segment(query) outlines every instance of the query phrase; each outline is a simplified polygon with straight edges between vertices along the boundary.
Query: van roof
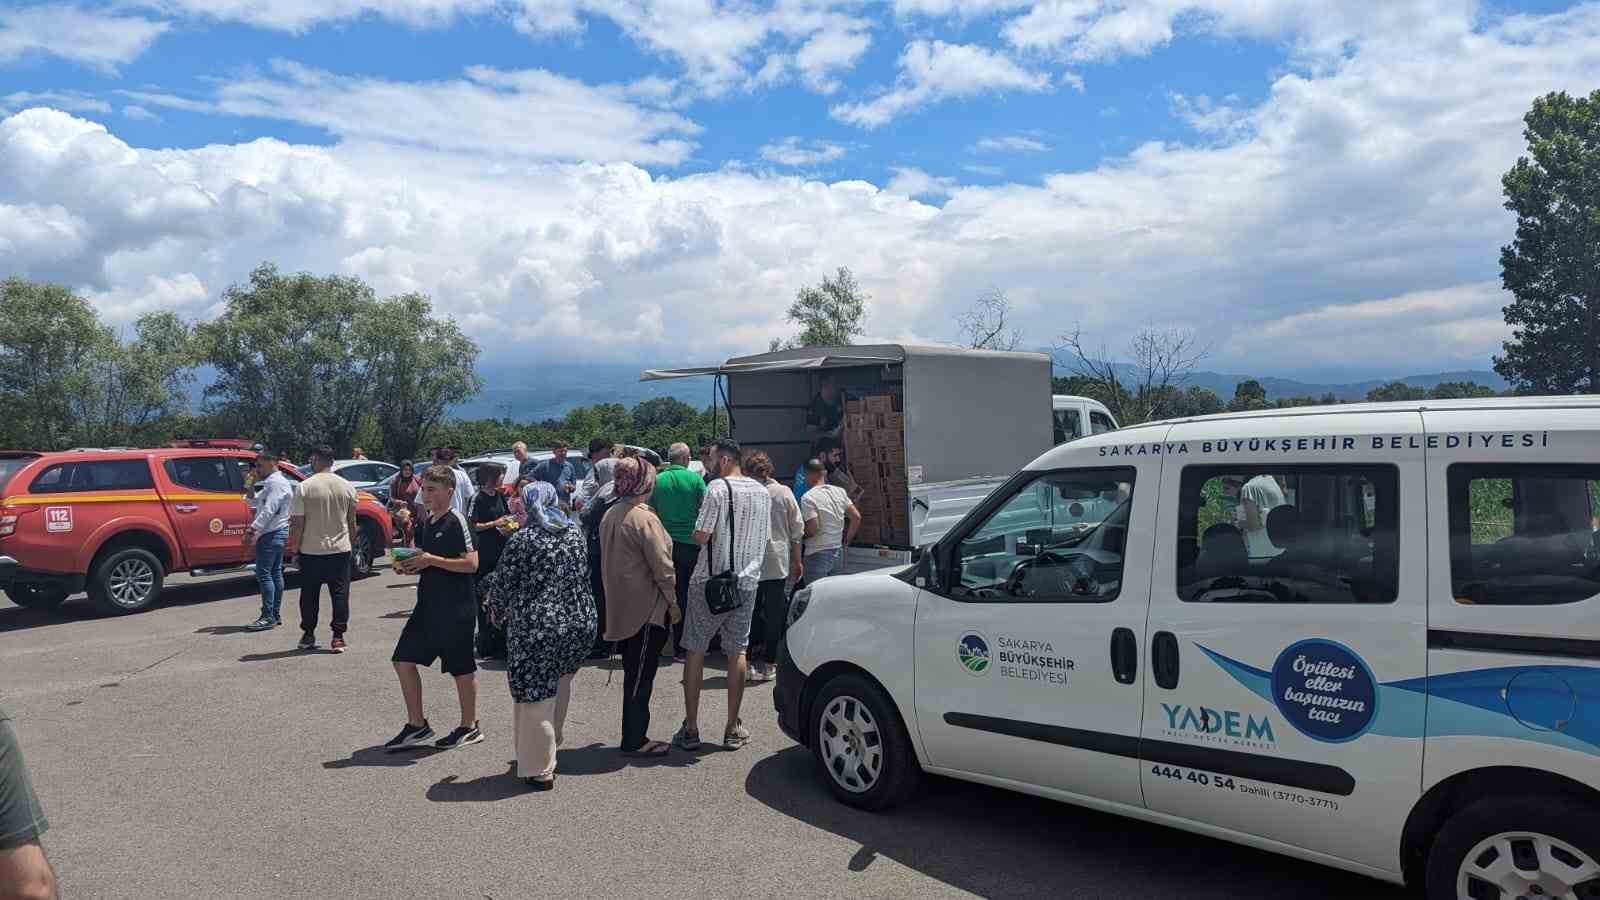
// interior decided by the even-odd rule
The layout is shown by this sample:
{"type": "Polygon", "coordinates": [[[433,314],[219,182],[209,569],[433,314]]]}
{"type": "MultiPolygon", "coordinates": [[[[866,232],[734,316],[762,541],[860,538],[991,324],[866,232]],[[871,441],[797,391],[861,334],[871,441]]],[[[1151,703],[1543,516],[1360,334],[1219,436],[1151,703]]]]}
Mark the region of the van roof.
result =
{"type": "Polygon", "coordinates": [[[1048,360],[1048,354],[1033,352],[973,350],[952,346],[901,344],[875,344],[807,347],[729,358],[721,364],[673,369],[649,369],[641,373],[640,380],[645,381],[718,374],[748,374],[900,364],[912,358],[951,357],[1001,359],[1025,359],[1048,360]]]}
{"type": "Polygon", "coordinates": [[[1295,417],[1358,416],[1365,414],[1435,411],[1482,411],[1488,413],[1516,410],[1600,409],[1600,394],[1559,396],[1500,397],[1454,400],[1428,400],[1370,403],[1359,403],[1279,408],[1157,420],[1123,427],[1117,430],[1082,437],[1049,450],[1029,465],[1049,465],[1058,454],[1093,446],[1123,443],[1151,439],[1141,433],[1187,423],[1229,422],[1242,423],[1249,421],[1295,417]]]}

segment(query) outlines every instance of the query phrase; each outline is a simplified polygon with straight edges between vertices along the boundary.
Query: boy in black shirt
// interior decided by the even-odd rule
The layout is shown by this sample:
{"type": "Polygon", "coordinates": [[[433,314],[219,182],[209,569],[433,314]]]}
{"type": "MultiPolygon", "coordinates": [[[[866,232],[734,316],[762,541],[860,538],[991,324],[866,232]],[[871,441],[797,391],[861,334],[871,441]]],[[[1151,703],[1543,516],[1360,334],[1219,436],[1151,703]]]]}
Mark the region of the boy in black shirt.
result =
{"type": "Polygon", "coordinates": [[[485,463],[475,473],[479,489],[468,502],[467,517],[472,526],[479,560],[476,576],[477,629],[476,654],[481,659],[505,659],[507,650],[504,631],[489,621],[484,602],[488,575],[494,570],[508,537],[500,530],[512,520],[507,499],[500,489],[505,469],[497,464],[485,463]]]}
{"type": "Polygon", "coordinates": [[[408,717],[407,725],[385,745],[390,751],[420,745],[435,736],[423,713],[421,680],[418,666],[430,666],[438,658],[444,671],[454,677],[461,711],[460,725],[434,745],[442,749],[452,749],[484,740],[476,719],[476,666],[473,649],[476,601],[473,577],[480,561],[466,517],[452,508],[456,483],[455,472],[447,466],[433,465],[422,474],[423,521],[417,523],[415,536],[417,555],[395,562],[395,569],[402,574],[420,574],[417,603],[400,636],[392,660],[400,681],[408,717]]]}

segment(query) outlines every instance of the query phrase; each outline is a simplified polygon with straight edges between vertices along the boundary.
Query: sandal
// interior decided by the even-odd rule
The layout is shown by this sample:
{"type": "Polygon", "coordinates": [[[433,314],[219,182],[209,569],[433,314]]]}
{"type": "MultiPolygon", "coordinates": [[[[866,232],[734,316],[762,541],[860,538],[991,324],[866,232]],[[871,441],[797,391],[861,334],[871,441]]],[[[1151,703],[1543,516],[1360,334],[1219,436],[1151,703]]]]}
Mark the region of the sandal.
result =
{"type": "Polygon", "coordinates": [[[652,740],[647,742],[638,749],[630,751],[622,751],[622,755],[630,757],[638,757],[655,758],[667,756],[671,750],[671,745],[665,742],[652,740]]]}

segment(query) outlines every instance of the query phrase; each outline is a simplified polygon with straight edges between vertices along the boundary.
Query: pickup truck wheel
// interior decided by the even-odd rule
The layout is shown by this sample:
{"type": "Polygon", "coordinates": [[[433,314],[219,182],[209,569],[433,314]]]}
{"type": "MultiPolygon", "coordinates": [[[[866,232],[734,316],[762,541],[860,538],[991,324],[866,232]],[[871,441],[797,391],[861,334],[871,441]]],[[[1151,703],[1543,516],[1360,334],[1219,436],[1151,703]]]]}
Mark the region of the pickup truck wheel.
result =
{"type": "Polygon", "coordinates": [[[123,614],[140,611],[152,605],[159,596],[163,587],[164,573],[160,561],[148,551],[137,547],[127,547],[112,552],[100,560],[90,578],[89,595],[99,608],[111,614],[123,614]]]}
{"type": "Polygon", "coordinates": [[[836,798],[845,804],[871,811],[884,810],[901,802],[914,790],[921,773],[907,734],[889,697],[875,684],[860,675],[844,674],[827,681],[812,705],[811,745],[824,779],[836,798]]]}
{"type": "Polygon", "coordinates": [[[374,553],[375,541],[373,535],[373,527],[362,525],[355,536],[352,546],[351,567],[351,580],[366,578],[373,574],[374,568],[374,553]]]}
{"type": "Polygon", "coordinates": [[[8,597],[18,606],[31,609],[52,609],[62,604],[69,595],[65,589],[57,586],[34,584],[14,584],[4,590],[8,597]]]}

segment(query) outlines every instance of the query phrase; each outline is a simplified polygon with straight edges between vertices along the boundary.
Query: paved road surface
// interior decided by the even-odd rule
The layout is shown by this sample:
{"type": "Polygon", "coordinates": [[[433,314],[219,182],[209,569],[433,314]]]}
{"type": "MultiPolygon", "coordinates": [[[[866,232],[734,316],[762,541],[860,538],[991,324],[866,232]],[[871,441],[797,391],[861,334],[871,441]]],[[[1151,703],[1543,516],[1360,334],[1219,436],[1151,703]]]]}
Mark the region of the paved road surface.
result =
{"type": "MultiPolygon", "coordinates": [[[[776,730],[768,685],[749,689],[745,717],[756,737],[742,752],[676,753],[664,763],[628,763],[616,753],[622,678],[597,665],[578,675],[554,793],[528,795],[511,775],[510,703],[501,671],[481,674],[482,744],[450,753],[385,754],[375,750],[405,719],[388,656],[414,598],[413,581],[385,572],[354,587],[350,653],[295,653],[296,628],[251,635],[239,629],[257,610],[253,579],[177,583],[157,610],[129,617],[99,618],[79,599],[48,616],[0,602],[0,699],[14,714],[53,828],[45,839],[68,897],[344,898],[683,897],[1003,897],[1393,898],[1401,893],[1377,882],[1178,832],[988,788],[930,779],[920,799],[888,815],[868,815],[836,804],[813,778],[809,757],[776,730]]],[[[669,738],[683,712],[679,667],[658,677],[653,737],[669,738]]],[[[450,681],[435,670],[424,682],[430,718],[441,733],[455,722],[450,681]]],[[[703,732],[719,735],[726,707],[722,676],[714,671],[716,688],[703,703],[703,732]]],[[[285,617],[297,619],[292,576],[285,617]]]]}

